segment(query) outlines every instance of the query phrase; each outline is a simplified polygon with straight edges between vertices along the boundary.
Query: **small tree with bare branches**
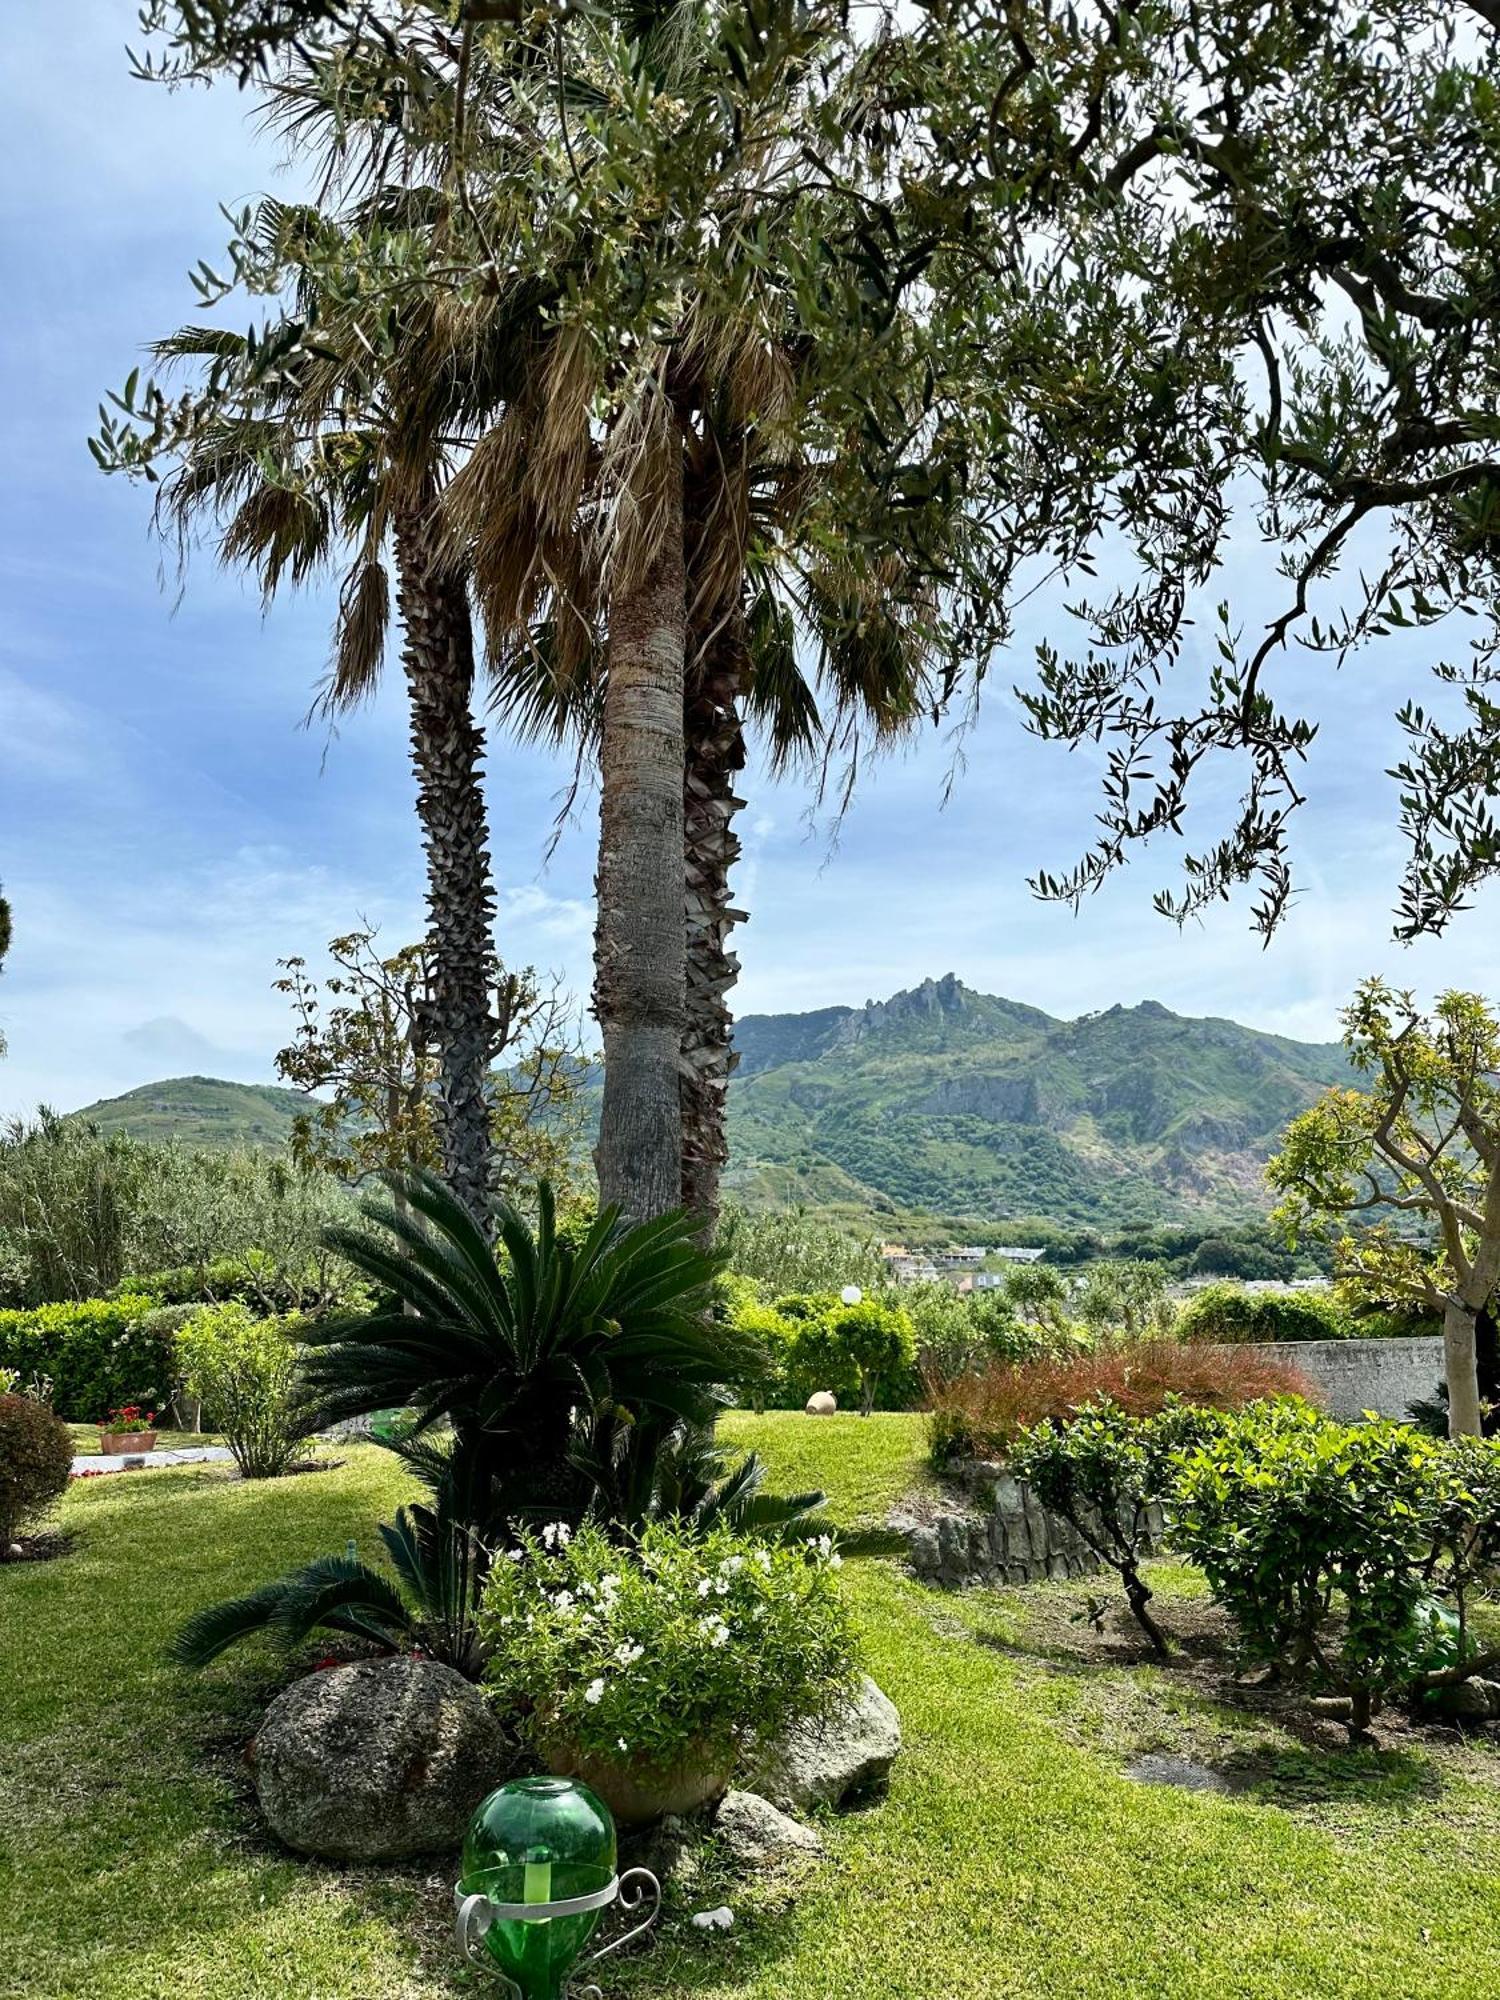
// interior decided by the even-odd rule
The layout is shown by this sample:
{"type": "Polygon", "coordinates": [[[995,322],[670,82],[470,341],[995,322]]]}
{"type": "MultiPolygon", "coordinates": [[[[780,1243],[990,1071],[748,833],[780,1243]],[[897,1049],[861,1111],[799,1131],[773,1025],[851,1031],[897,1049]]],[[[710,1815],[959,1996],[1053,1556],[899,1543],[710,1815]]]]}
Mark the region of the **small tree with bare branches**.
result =
{"type": "MultiPolygon", "coordinates": [[[[373,1172],[438,1166],[442,1155],[435,1109],[441,1069],[431,1030],[426,950],[414,944],[382,957],[368,927],[331,940],[327,950],[334,968],[322,983],[311,977],[301,956],[282,959],[275,989],[289,996],[296,1019],[295,1038],[275,1057],[278,1075],[308,1095],[310,1108],[297,1119],[292,1144],[300,1160],[329,1168],[347,1180],[373,1172]]],[[[519,1183],[544,1178],[564,1189],[572,1182],[583,1146],[578,1090],[587,1066],[567,997],[556,980],[544,981],[529,967],[516,973],[499,971],[492,1005],[499,1055],[486,1095],[498,1185],[513,1194],[519,1183]]]]}

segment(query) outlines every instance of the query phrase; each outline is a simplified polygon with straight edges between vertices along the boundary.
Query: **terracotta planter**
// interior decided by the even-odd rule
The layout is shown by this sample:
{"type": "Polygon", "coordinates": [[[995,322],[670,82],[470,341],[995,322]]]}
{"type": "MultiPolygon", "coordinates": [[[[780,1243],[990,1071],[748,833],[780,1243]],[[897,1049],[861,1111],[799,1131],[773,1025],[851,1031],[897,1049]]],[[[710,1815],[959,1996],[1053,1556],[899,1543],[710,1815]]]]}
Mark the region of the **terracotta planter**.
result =
{"type": "Polygon", "coordinates": [[[101,1455],[131,1456],[143,1454],[152,1450],[157,1440],[158,1433],[154,1431],[112,1434],[101,1431],[99,1442],[101,1455]]]}
{"type": "Polygon", "coordinates": [[[639,1826],[669,1815],[688,1815],[722,1796],[728,1788],[734,1761],[733,1750],[690,1750],[675,1766],[661,1767],[644,1760],[582,1752],[571,1742],[555,1741],[543,1746],[543,1758],[552,1774],[582,1779],[608,1806],[615,1818],[623,1826],[639,1826]]]}

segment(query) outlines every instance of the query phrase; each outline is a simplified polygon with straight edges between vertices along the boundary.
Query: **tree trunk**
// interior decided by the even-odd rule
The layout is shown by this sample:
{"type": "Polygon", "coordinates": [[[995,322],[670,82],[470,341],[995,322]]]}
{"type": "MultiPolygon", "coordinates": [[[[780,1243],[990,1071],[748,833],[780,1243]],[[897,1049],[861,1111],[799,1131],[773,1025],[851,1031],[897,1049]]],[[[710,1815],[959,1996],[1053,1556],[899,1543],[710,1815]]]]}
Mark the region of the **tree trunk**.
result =
{"type": "Polygon", "coordinates": [[[474,669],[471,615],[465,578],[439,560],[431,514],[414,508],[397,519],[395,535],[413,764],[418,782],[417,804],[427,865],[429,983],[422,1024],[437,1052],[441,1152],[444,1177],[477,1218],[486,1215],[491,1197],[493,1156],[487,1081],[495,1038],[489,998],[493,974],[494,892],[481,773],[484,738],[471,713],[474,669]]]}
{"type": "Polygon", "coordinates": [[[733,1047],[733,1020],[727,997],[737,978],[740,961],[727,947],[728,934],[745,914],[730,905],[729,875],[741,851],[732,821],[745,802],[734,793],[734,780],[747,758],[738,702],[743,667],[738,646],[719,647],[695,675],[685,703],[684,829],[685,847],[686,1009],[681,1068],[682,1142],[682,1205],[711,1231],[718,1215],[720,1173],[728,1157],[726,1106],[729,1081],[738,1059],[733,1047]]]}
{"type": "Polygon", "coordinates": [[[1449,1401],[1449,1436],[1478,1435],[1482,1434],[1482,1410],[1477,1376],[1476,1313],[1450,1299],[1445,1309],[1443,1327],[1445,1371],[1449,1401]]]}
{"type": "Polygon", "coordinates": [[[683,791],[686,597],[681,468],[674,468],[655,552],[644,573],[616,593],[610,602],[607,677],[601,744],[601,808],[594,1006],[603,1039],[604,1085],[596,1163],[602,1204],[617,1204],[631,1221],[643,1221],[680,1206],[682,1187],[682,1116],[678,1075],[685,1014],[683,791]]]}

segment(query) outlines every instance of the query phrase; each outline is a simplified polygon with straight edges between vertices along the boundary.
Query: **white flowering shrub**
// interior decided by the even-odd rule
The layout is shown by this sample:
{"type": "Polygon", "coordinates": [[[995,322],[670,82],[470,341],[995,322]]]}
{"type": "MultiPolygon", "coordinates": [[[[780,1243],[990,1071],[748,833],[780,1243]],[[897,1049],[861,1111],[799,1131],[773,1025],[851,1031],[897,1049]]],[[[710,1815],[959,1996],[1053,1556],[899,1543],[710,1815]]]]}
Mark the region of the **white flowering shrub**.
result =
{"type": "Polygon", "coordinates": [[[495,1699],[521,1716],[537,1747],[564,1742],[581,1752],[667,1769],[696,1754],[715,1757],[772,1736],[796,1719],[822,1712],[853,1680],[858,1648],[836,1575],[840,1559],[830,1539],[772,1547],[721,1529],[696,1538],[671,1524],[652,1523],[626,1548],[589,1525],[572,1534],[561,1524],[543,1529],[497,1561],[487,1584],[481,1623],[492,1654],[486,1678],[495,1699]]]}

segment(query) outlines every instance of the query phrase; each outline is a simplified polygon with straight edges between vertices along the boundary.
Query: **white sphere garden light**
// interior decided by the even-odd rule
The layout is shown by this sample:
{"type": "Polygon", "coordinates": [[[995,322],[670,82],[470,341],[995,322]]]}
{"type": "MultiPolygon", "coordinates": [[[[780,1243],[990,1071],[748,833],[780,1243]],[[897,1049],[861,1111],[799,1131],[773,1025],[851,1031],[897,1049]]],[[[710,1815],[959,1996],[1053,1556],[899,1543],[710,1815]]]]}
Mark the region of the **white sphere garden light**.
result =
{"type": "Polygon", "coordinates": [[[848,1284],[840,1291],[840,1299],[843,1304],[849,1306],[855,1306],[862,1302],[864,1294],[861,1287],[856,1284],[848,1284]]]}

